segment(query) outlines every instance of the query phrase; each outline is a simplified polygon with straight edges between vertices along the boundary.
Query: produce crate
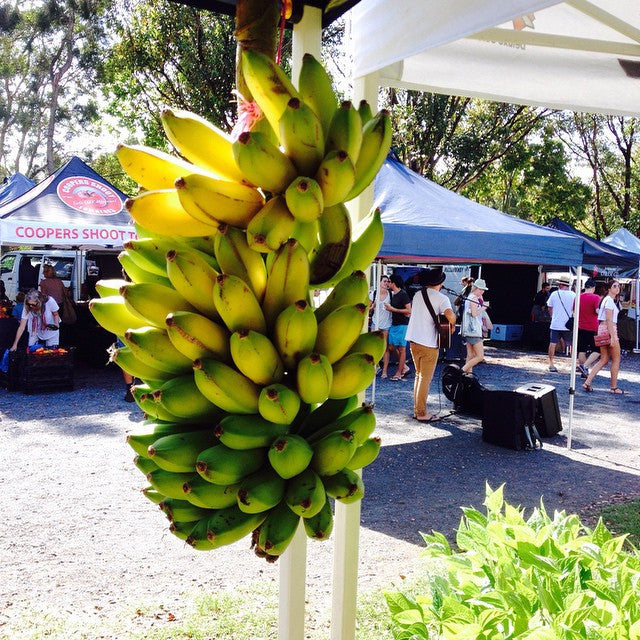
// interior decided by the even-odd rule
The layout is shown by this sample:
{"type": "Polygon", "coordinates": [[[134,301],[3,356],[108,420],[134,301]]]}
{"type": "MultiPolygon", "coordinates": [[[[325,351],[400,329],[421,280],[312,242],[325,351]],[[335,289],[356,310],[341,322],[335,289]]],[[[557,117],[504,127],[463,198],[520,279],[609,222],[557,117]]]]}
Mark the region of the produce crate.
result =
{"type": "Polygon", "coordinates": [[[28,394],[51,391],[74,390],[74,351],[72,347],[63,352],[43,353],[25,353],[20,376],[20,386],[23,392],[28,394]]]}

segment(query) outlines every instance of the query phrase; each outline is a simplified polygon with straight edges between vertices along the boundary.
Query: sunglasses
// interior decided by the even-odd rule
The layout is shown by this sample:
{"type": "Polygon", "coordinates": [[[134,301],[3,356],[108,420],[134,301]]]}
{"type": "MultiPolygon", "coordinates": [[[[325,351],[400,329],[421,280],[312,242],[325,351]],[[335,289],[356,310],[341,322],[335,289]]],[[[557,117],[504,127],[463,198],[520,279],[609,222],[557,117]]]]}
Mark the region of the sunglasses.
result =
{"type": "Polygon", "coordinates": [[[36,303],[27,303],[27,307],[31,309],[39,308],[37,307],[40,306],[36,303]]]}

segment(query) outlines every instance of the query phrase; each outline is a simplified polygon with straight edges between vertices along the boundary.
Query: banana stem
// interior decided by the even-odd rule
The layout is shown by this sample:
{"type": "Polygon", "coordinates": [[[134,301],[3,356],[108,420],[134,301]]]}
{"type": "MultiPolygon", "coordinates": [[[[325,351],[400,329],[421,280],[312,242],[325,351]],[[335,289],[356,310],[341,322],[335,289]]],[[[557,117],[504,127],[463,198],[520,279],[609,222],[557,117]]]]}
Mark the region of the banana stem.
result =
{"type": "Polygon", "coordinates": [[[248,101],[252,101],[252,95],[244,80],[242,71],[241,54],[243,50],[257,50],[271,58],[275,58],[280,13],[278,0],[237,0],[236,9],[236,29],[235,34],[237,42],[236,55],[236,89],[248,101]]]}

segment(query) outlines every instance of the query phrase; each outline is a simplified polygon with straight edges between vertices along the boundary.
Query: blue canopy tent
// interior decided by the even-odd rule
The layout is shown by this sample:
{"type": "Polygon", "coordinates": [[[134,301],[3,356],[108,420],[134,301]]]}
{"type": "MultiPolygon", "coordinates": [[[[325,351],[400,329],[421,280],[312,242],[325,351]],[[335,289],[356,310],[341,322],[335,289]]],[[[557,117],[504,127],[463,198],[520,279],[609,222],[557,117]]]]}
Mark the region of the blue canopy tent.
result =
{"type": "Polygon", "coordinates": [[[603,243],[640,255],[640,239],[624,228],[621,228],[616,231],[602,240],[603,243]]]}
{"type": "Polygon", "coordinates": [[[4,179],[0,187],[0,206],[13,200],[35,186],[35,182],[19,172],[4,179]]]}

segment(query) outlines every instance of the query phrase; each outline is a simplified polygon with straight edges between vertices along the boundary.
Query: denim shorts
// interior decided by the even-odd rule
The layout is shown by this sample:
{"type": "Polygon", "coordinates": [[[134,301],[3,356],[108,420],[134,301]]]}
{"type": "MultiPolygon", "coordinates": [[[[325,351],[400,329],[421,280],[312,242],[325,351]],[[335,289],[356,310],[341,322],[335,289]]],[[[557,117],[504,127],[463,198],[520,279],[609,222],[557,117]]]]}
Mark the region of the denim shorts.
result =
{"type": "Polygon", "coordinates": [[[398,347],[406,347],[406,333],[408,325],[392,325],[389,330],[388,341],[389,344],[398,347]]]}
{"type": "Polygon", "coordinates": [[[562,337],[566,341],[571,341],[572,336],[572,332],[567,330],[560,330],[550,329],[550,343],[557,344],[562,337]]]}
{"type": "Polygon", "coordinates": [[[473,345],[484,342],[482,337],[465,337],[464,340],[465,340],[467,344],[473,345]]]}

